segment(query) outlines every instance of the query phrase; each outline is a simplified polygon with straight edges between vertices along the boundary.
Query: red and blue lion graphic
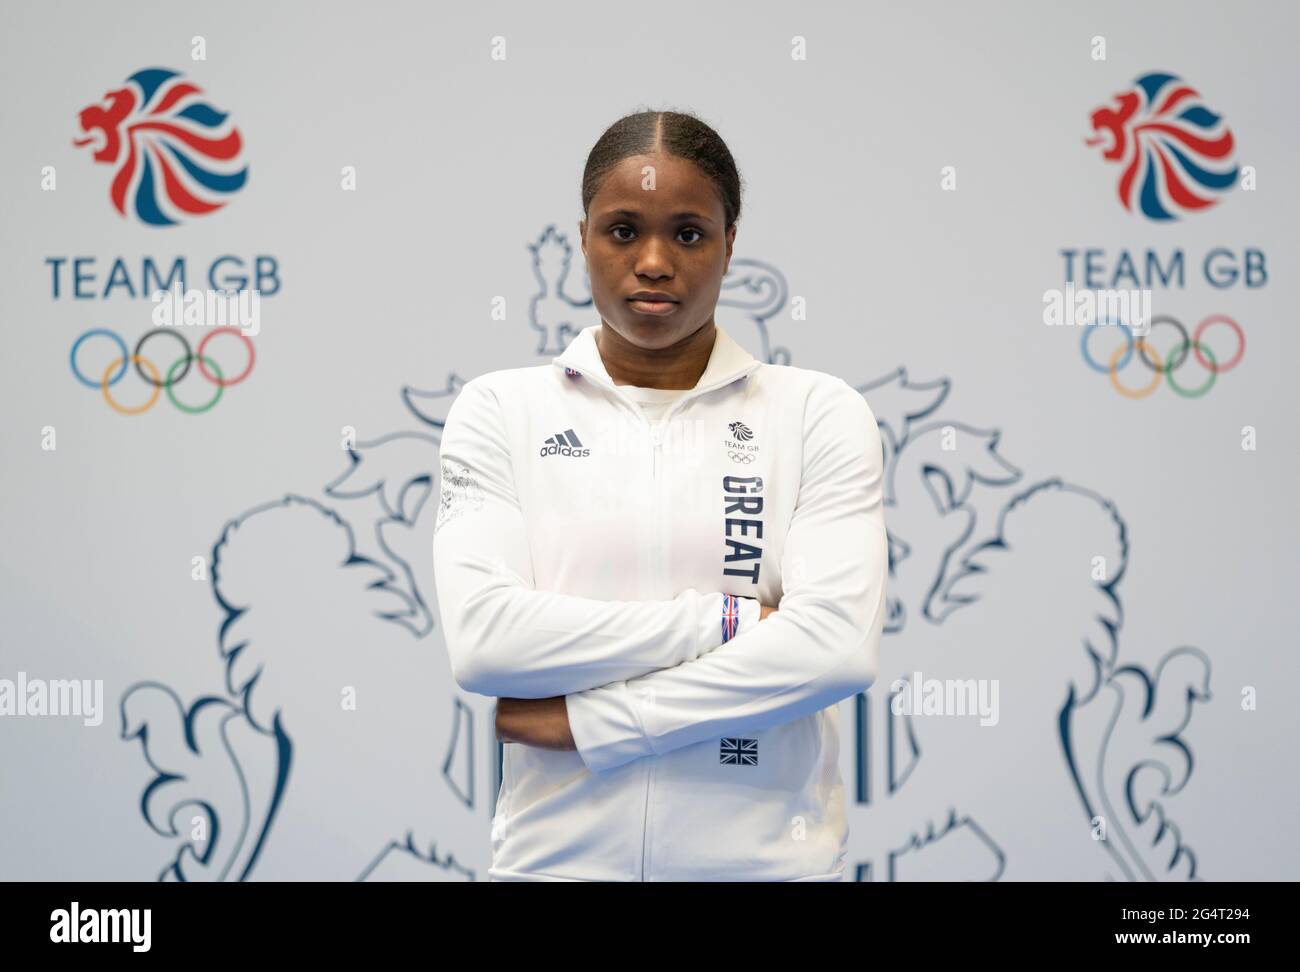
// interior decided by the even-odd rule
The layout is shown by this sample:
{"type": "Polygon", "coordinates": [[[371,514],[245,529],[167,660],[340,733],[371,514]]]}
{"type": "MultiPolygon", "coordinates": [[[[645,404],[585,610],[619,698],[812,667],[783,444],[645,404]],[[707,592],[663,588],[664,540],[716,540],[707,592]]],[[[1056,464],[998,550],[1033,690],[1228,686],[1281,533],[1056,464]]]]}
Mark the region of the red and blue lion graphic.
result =
{"type": "Polygon", "coordinates": [[[1211,206],[1236,183],[1239,169],[1232,160],[1234,138],[1221,116],[1208,108],[1197,91],[1171,73],[1149,73],[1136,79],[1133,89],[1115,96],[1113,105],[1098,108],[1090,115],[1094,136],[1084,141],[1090,146],[1104,146],[1102,158],[1124,166],[1118,186],[1119,200],[1131,212],[1135,205],[1151,220],[1168,221],[1211,206]]]}
{"type": "Polygon", "coordinates": [[[207,103],[200,88],[169,69],[151,68],[130,75],[124,87],[107,92],[101,103],[83,108],[78,117],[84,136],[73,140],[75,147],[94,146],[93,160],[116,168],[109,193],[114,206],[123,216],[133,214],[146,225],[169,226],[222,209],[231,195],[246,185],[248,169],[242,162],[243,145],[239,130],[228,122],[229,115],[207,103]]]}

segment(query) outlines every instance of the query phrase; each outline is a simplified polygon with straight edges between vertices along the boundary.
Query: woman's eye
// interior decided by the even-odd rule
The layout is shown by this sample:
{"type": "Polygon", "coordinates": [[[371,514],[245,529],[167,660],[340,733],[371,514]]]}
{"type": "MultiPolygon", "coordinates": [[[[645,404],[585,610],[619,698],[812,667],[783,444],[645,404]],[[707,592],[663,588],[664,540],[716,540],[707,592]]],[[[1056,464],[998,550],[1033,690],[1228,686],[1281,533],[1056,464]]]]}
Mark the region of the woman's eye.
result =
{"type": "MultiPolygon", "coordinates": [[[[620,242],[627,242],[635,235],[634,231],[629,227],[625,225],[617,225],[610,230],[620,242]],[[628,236],[620,236],[616,235],[621,231],[631,234],[628,236]]],[[[694,228],[685,228],[680,233],[694,234],[694,238],[682,241],[690,244],[696,243],[703,236],[702,232],[694,228]]]]}

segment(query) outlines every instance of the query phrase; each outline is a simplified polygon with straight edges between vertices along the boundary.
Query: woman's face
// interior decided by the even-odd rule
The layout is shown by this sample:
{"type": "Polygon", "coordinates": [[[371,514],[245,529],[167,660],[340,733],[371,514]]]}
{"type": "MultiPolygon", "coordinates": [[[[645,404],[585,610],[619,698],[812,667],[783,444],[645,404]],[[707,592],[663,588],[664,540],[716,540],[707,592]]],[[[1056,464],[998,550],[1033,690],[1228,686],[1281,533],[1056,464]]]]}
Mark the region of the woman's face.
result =
{"type": "Polygon", "coordinates": [[[735,226],[726,232],[724,206],[715,185],[692,163],[669,154],[630,156],[609,172],[589,205],[589,217],[580,221],[579,229],[588,269],[594,304],[603,321],[629,342],[648,350],[671,346],[711,323],[735,237],[735,226]],[[643,290],[667,294],[672,300],[661,305],[633,302],[632,295],[643,290]]]}

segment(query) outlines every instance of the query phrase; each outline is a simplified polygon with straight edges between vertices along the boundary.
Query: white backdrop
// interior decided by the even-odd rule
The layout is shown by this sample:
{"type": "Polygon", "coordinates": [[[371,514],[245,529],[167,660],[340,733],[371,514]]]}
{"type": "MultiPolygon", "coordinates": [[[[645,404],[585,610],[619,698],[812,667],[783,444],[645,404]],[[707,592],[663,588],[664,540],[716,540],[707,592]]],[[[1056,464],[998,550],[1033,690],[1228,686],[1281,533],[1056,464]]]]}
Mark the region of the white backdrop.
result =
{"type": "MultiPolygon", "coordinates": [[[[605,126],[640,107],[691,109],[719,129],[741,167],[748,191],[717,321],[758,356],[835,373],[862,389],[889,439],[895,611],[877,687],[842,706],[842,771],[851,796],[850,876],[863,880],[1296,878],[1297,515],[1293,304],[1297,252],[1295,8],[1279,3],[786,5],[613,5],[271,5],[235,2],[188,11],[180,4],[7,4],[0,15],[4,150],[0,155],[0,267],[5,325],[0,680],[102,680],[103,718],[0,714],[0,879],[484,879],[499,766],[489,701],[452,684],[434,604],[430,553],[439,424],[460,381],[494,368],[547,363],[578,327],[595,323],[577,233],[582,163],[605,126]],[[88,328],[114,329],[129,347],[150,327],[144,261],[167,270],[182,257],[190,286],[240,286],[235,269],[266,271],[254,369],[207,413],[188,414],[163,397],[142,415],[122,415],[71,373],[70,347],[88,328]],[[153,67],[198,85],[215,114],[189,117],[241,132],[239,153],[211,168],[248,173],[217,212],[150,226],[135,195],[119,214],[110,196],[116,165],[95,163],[77,114],[153,67]],[[1043,324],[1043,291],[1065,285],[1064,250],[1089,251],[1095,286],[1150,286],[1155,311],[1193,327],[1219,313],[1241,325],[1246,351],[1204,396],[1124,397],[1082,359],[1079,330],[1043,324]],[[1091,145],[1090,114],[1155,71],[1189,83],[1234,134],[1233,161],[1256,179],[1177,221],[1158,221],[1120,205],[1120,167],[1091,145]],[[997,679],[1001,719],[888,714],[889,684],[919,671],[923,678],[997,679]],[[1149,250],[1163,267],[1182,254],[1183,281],[1114,281],[1127,253],[1142,268],[1149,250]]],[[[102,336],[83,345],[79,367],[97,378],[114,349],[102,336]]],[[[247,360],[234,340],[210,348],[227,376],[247,360]]],[[[214,390],[193,369],[176,396],[192,406],[214,390]]],[[[150,391],[131,371],[112,391],[129,407],[150,391]]],[[[1220,363],[1237,347],[1221,324],[1204,335],[1220,363]]],[[[160,337],[147,353],[163,366],[176,351],[160,337]]],[[[1151,374],[1134,360],[1120,377],[1137,387],[1151,374]]],[[[1208,377],[1193,360],[1177,377],[1191,387],[1208,377]]]]}

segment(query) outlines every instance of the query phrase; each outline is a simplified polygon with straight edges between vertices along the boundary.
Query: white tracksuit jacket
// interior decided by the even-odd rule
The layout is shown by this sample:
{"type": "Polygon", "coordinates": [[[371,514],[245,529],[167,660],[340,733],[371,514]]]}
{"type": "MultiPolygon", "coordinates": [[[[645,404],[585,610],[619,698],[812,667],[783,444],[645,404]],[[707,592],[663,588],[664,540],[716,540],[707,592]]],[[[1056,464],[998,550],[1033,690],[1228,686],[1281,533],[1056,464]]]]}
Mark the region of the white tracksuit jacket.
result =
{"type": "Polygon", "coordinates": [[[432,548],[438,606],[454,679],[466,691],[497,697],[564,697],[577,752],[505,743],[488,880],[842,880],[848,829],[839,760],[839,702],[867,689],[875,679],[886,605],[887,543],[882,504],[882,446],[875,418],[861,394],[837,376],[758,361],[719,327],[703,377],[652,425],[635,401],[610,379],[598,352],[593,324],[547,365],[493,371],[465,383],[448,412],[441,440],[441,497],[432,548]],[[760,623],[760,602],[780,607],[760,623]]]}

